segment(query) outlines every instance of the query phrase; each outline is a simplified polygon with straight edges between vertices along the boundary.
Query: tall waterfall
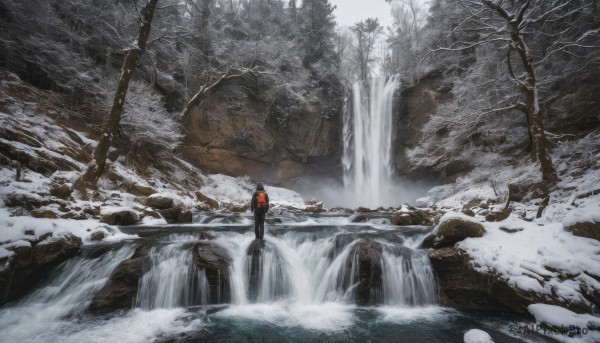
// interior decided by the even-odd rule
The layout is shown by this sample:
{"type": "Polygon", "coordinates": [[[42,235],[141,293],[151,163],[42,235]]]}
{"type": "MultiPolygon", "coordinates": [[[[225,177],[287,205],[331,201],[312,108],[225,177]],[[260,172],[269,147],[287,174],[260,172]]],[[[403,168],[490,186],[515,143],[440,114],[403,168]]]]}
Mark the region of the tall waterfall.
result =
{"type": "Polygon", "coordinates": [[[344,169],[344,186],[359,201],[358,205],[372,207],[398,204],[390,204],[392,193],[391,189],[393,172],[392,150],[393,130],[392,110],[394,93],[399,86],[397,75],[390,78],[378,77],[368,81],[360,81],[353,84],[352,88],[351,101],[347,98],[343,124],[344,150],[342,162],[344,169]]]}

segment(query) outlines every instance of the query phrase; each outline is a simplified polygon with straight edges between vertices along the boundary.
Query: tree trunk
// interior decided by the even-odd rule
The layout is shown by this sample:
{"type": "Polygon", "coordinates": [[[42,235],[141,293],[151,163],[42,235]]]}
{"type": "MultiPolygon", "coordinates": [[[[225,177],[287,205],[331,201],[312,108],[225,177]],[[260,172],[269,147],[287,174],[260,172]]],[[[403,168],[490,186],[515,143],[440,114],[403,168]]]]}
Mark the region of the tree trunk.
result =
{"type": "Polygon", "coordinates": [[[529,53],[528,49],[517,30],[516,25],[510,24],[511,28],[511,38],[517,48],[518,54],[523,65],[527,76],[526,84],[521,87],[527,100],[527,121],[528,131],[531,147],[531,157],[533,162],[539,161],[542,174],[542,179],[544,182],[552,185],[557,183],[559,179],[552,163],[548,150],[549,144],[543,127],[542,114],[539,105],[539,98],[537,90],[537,82],[533,65],[533,59],[529,53]]]}
{"type": "Polygon", "coordinates": [[[144,51],[151,29],[151,25],[154,13],[158,0],[149,0],[145,7],[141,10],[141,18],[140,29],[136,40],[126,57],[123,65],[122,72],[109,116],[103,128],[101,137],[93,154],[92,161],[89,163],[86,171],[76,183],[77,188],[88,188],[95,187],[98,180],[104,173],[107,155],[121,118],[130,80],[137,62],[144,51]]]}
{"type": "MultiPolygon", "coordinates": [[[[497,12],[500,16],[506,20],[511,40],[512,47],[517,51],[526,75],[526,81],[519,80],[513,75],[526,99],[527,125],[531,148],[531,157],[533,162],[539,161],[542,174],[542,180],[547,184],[552,185],[556,184],[559,180],[558,176],[553,166],[548,150],[549,144],[543,128],[542,118],[542,114],[539,107],[539,99],[533,62],[533,58],[530,54],[527,46],[522,38],[519,27],[522,23],[525,17],[525,13],[529,8],[531,1],[529,0],[524,3],[517,14],[510,14],[503,9],[500,5],[487,0],[482,0],[483,4],[497,12]]],[[[512,75],[512,69],[510,66],[510,50],[509,48],[508,62],[509,66],[509,70],[512,75]]]]}

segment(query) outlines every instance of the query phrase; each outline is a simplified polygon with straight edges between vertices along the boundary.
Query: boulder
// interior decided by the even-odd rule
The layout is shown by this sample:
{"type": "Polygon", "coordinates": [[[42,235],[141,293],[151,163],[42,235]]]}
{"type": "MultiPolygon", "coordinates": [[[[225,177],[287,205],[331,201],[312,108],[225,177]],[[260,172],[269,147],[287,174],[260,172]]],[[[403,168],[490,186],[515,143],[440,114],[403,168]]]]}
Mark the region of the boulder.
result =
{"type": "Polygon", "coordinates": [[[51,195],[56,197],[59,198],[67,200],[71,197],[72,190],[70,186],[66,184],[59,184],[55,183],[50,186],[50,187],[49,191],[51,195]]]}
{"type": "Polygon", "coordinates": [[[129,189],[129,193],[139,196],[150,196],[158,192],[156,189],[150,186],[144,185],[138,183],[134,183],[129,189]]]}
{"type": "Polygon", "coordinates": [[[50,268],[77,254],[79,248],[82,244],[82,239],[70,233],[66,234],[55,237],[51,237],[36,244],[32,252],[33,264],[34,266],[42,268],[50,268]]]}
{"type": "Polygon", "coordinates": [[[411,216],[407,213],[396,213],[391,216],[389,220],[390,220],[391,224],[395,225],[404,226],[411,225],[412,223],[411,216]]]}
{"type": "Polygon", "coordinates": [[[322,213],[327,211],[324,207],[324,206],[323,202],[313,201],[315,200],[310,200],[305,202],[306,208],[302,210],[305,212],[312,213],[322,213]]]}
{"type": "MultiPolygon", "coordinates": [[[[380,245],[373,241],[361,241],[356,244],[349,255],[346,264],[347,271],[343,274],[348,277],[352,274],[351,272],[353,263],[357,263],[357,271],[356,280],[339,280],[345,286],[355,285],[352,290],[353,298],[357,305],[363,306],[379,304],[383,301],[382,276],[382,268],[381,259],[382,249],[380,245]]],[[[343,287],[346,289],[350,287],[343,287]]]]}
{"type": "Polygon", "coordinates": [[[416,209],[408,212],[398,212],[393,214],[389,219],[392,224],[401,226],[414,225],[429,226],[433,225],[435,214],[436,213],[425,210],[416,209]]]}
{"type": "Polygon", "coordinates": [[[453,247],[445,247],[440,249],[432,250],[429,255],[432,267],[437,277],[440,290],[440,301],[442,305],[465,309],[512,311],[520,313],[527,313],[527,305],[534,303],[544,303],[553,304],[569,308],[577,312],[591,311],[587,304],[577,303],[566,303],[563,298],[550,296],[520,289],[513,286],[505,279],[493,271],[484,271],[476,269],[467,253],[460,249],[453,247]]]}
{"type": "Polygon", "coordinates": [[[137,249],[132,257],[121,262],[113,272],[106,283],[99,292],[95,294],[88,308],[91,313],[98,315],[102,315],[120,311],[125,311],[134,307],[136,298],[138,293],[139,281],[144,272],[144,266],[148,260],[147,249],[142,247],[137,249]]]}
{"type": "Polygon", "coordinates": [[[102,214],[101,218],[101,222],[106,224],[113,225],[119,225],[123,226],[128,225],[132,225],[136,224],[139,220],[139,218],[136,212],[132,210],[128,209],[119,210],[102,214]]]}
{"type": "Polygon", "coordinates": [[[25,242],[6,245],[7,249],[12,251],[15,254],[0,262],[0,295],[0,305],[6,302],[16,299],[25,294],[35,287],[52,269],[68,259],[75,256],[78,252],[82,242],[80,238],[71,234],[65,234],[54,237],[49,233],[27,243],[25,242]]]}
{"type": "Polygon", "coordinates": [[[228,210],[232,212],[241,213],[243,213],[249,210],[250,208],[250,203],[245,203],[247,204],[238,205],[232,204],[228,204],[224,207],[228,210]]]}
{"type": "Polygon", "coordinates": [[[98,231],[95,231],[91,234],[90,239],[92,241],[99,241],[103,240],[106,236],[106,232],[101,230],[96,230],[98,231]]]}
{"type": "Polygon", "coordinates": [[[195,194],[198,200],[202,202],[207,205],[210,209],[216,210],[220,207],[220,203],[216,200],[207,196],[200,192],[196,192],[195,194]]]}
{"type": "Polygon", "coordinates": [[[581,223],[576,223],[570,226],[565,228],[565,230],[571,233],[576,236],[600,240],[600,223],[590,222],[579,222],[581,223]]]}
{"type": "Polygon", "coordinates": [[[491,212],[485,216],[485,220],[491,222],[495,222],[504,220],[509,217],[509,216],[512,211],[512,210],[509,206],[501,211],[497,211],[491,212]]]}
{"type": "Polygon", "coordinates": [[[509,195],[508,201],[514,201],[518,202],[530,200],[535,199],[539,199],[547,197],[549,192],[547,186],[542,182],[535,183],[512,183],[508,185],[509,195]]]}
{"type": "Polygon", "coordinates": [[[193,250],[193,260],[196,267],[204,270],[210,290],[210,294],[208,297],[210,304],[218,304],[231,302],[231,294],[229,274],[229,270],[232,260],[226,250],[215,242],[201,242],[194,245],[193,250]]]}
{"type": "Polygon", "coordinates": [[[482,237],[485,232],[484,226],[479,223],[458,217],[452,217],[440,223],[434,233],[426,237],[421,246],[423,248],[440,248],[454,245],[456,243],[470,237],[482,237]]]}
{"type": "Polygon", "coordinates": [[[162,194],[152,194],[154,195],[150,195],[147,199],[146,205],[153,208],[158,209],[168,209],[174,206],[174,200],[172,197],[162,194]]]}
{"type": "Polygon", "coordinates": [[[155,211],[169,223],[191,223],[193,218],[192,212],[188,210],[185,210],[181,208],[176,206],[177,207],[173,207],[165,209],[159,209],[155,211]]]}
{"type": "Polygon", "coordinates": [[[178,223],[192,223],[193,219],[193,215],[191,211],[187,210],[179,213],[177,220],[178,223]]]}
{"type": "Polygon", "coordinates": [[[35,218],[55,219],[59,218],[59,216],[56,212],[49,209],[35,209],[31,211],[31,216],[35,218]]]}
{"type": "Polygon", "coordinates": [[[41,206],[42,206],[42,200],[40,196],[35,194],[21,193],[12,193],[7,195],[4,199],[4,203],[6,207],[21,207],[26,209],[30,211],[41,206]]]}
{"type": "Polygon", "coordinates": [[[359,214],[355,216],[351,219],[352,224],[353,223],[362,223],[367,222],[369,218],[365,215],[363,214],[359,214]]]}

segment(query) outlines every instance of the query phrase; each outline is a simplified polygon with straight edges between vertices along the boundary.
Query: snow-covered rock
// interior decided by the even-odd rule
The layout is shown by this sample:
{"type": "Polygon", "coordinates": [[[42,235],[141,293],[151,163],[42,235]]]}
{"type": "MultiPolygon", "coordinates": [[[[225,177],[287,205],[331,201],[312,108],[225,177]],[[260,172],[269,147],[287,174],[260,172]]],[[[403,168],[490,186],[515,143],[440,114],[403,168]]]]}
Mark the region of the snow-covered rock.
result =
{"type": "Polygon", "coordinates": [[[563,225],[567,231],[571,232],[573,235],[600,240],[600,202],[593,202],[573,210],[568,213],[563,220],[563,225]]]}
{"type": "Polygon", "coordinates": [[[564,342],[588,342],[592,343],[600,342],[600,317],[589,315],[591,314],[578,314],[562,307],[552,305],[537,303],[528,306],[528,310],[535,318],[537,324],[542,326],[546,329],[538,330],[537,332],[545,333],[550,336],[564,342]]]}
{"type": "Polygon", "coordinates": [[[441,217],[439,225],[434,230],[432,234],[424,239],[422,246],[426,248],[440,248],[453,245],[469,237],[482,237],[485,232],[483,225],[471,217],[460,213],[450,212],[441,217]]]}
{"type": "Polygon", "coordinates": [[[465,343],[494,343],[494,342],[491,337],[488,333],[482,330],[476,329],[471,329],[465,333],[463,338],[464,342],[465,343]]]}
{"type": "Polygon", "coordinates": [[[167,194],[158,193],[150,195],[147,199],[146,203],[146,207],[147,206],[157,209],[167,209],[173,207],[175,202],[174,201],[173,197],[167,194]]]}

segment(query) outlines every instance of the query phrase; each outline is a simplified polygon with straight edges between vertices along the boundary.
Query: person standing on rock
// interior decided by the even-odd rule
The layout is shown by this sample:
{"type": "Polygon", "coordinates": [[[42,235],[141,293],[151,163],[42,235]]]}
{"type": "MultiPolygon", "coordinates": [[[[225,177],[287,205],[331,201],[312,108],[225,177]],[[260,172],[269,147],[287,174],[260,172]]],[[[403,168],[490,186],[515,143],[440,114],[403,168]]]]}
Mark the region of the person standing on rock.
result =
{"type": "Polygon", "coordinates": [[[269,209],[269,198],[264,188],[263,184],[259,182],[257,185],[256,190],[252,197],[251,204],[251,210],[254,214],[255,222],[255,230],[256,240],[262,240],[264,235],[264,226],[265,216],[269,209]]]}

